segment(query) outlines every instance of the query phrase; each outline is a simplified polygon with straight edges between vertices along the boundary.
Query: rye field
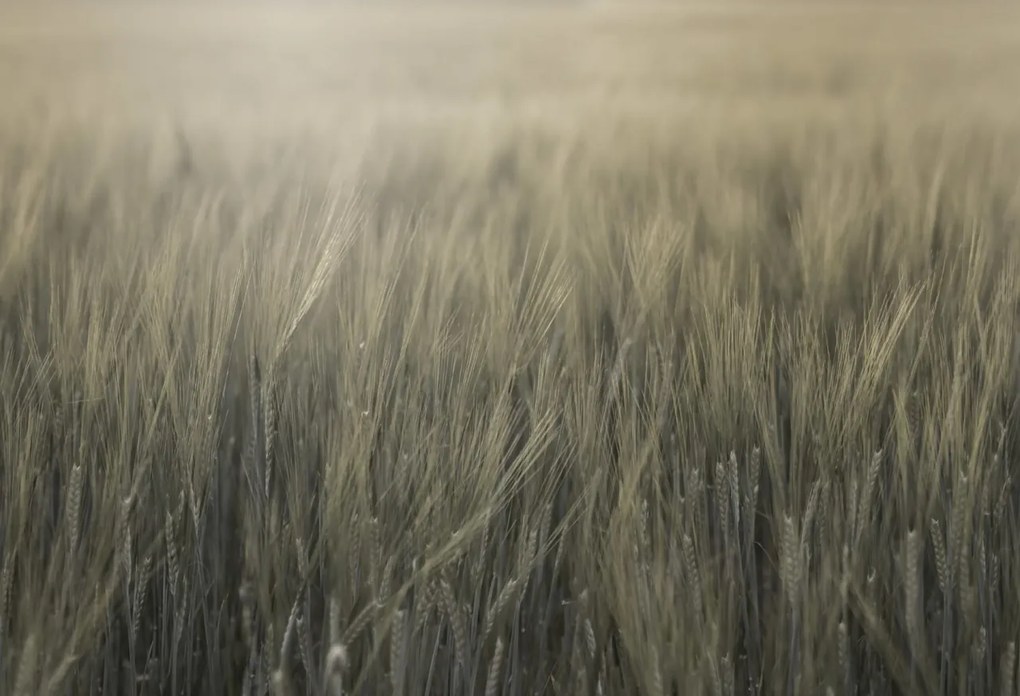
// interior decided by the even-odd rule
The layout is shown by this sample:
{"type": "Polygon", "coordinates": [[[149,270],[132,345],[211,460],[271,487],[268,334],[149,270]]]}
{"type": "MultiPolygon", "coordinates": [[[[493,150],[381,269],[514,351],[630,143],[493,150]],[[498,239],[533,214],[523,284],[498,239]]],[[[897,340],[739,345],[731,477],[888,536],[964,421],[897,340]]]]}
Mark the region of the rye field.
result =
{"type": "Polygon", "coordinates": [[[932,694],[1017,696],[1020,601],[1020,6],[974,3],[274,3],[43,3],[0,6],[0,694],[43,695],[403,696],[932,694]]]}

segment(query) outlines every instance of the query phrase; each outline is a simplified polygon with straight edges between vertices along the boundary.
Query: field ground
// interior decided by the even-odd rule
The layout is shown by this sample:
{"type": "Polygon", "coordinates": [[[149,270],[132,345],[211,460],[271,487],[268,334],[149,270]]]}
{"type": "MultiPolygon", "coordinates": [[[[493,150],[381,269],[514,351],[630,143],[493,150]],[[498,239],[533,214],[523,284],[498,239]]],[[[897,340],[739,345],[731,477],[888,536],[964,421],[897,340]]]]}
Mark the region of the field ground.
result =
{"type": "Polygon", "coordinates": [[[717,694],[1017,694],[1020,629],[1020,403],[1020,7],[988,4],[585,4],[521,7],[73,3],[0,7],[0,694],[717,694]]]}

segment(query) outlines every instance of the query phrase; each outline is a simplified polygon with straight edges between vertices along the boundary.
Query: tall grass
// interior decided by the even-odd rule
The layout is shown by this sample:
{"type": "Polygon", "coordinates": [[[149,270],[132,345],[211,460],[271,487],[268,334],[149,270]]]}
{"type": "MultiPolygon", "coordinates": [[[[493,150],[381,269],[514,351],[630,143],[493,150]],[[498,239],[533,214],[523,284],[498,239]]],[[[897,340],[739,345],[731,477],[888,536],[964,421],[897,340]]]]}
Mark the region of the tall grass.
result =
{"type": "Polygon", "coordinates": [[[601,122],[507,113],[458,132],[425,118],[399,133],[381,132],[363,164],[332,176],[253,138],[246,152],[186,130],[160,138],[142,130],[104,138],[73,118],[3,131],[0,150],[0,692],[15,694],[601,694],[1016,693],[1020,608],[1020,499],[1015,486],[1020,385],[1020,198],[1016,191],[1020,128],[989,115],[901,114],[891,109],[832,110],[817,104],[807,111],[609,110],[601,122]]]}

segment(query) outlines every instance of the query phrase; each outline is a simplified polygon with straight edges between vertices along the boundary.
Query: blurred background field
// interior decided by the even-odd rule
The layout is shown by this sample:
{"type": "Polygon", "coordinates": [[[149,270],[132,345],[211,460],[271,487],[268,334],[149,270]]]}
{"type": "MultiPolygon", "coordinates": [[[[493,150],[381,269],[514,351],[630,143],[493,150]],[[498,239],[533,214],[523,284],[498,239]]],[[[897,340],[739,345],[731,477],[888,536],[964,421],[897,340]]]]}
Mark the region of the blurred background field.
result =
{"type": "Polygon", "coordinates": [[[862,117],[898,114],[898,121],[925,122],[951,113],[957,118],[1014,118],[1018,12],[1007,5],[933,4],[920,13],[912,4],[778,3],[765,6],[725,3],[639,5],[570,3],[523,7],[478,4],[381,4],[375,8],[346,4],[197,3],[178,5],[115,3],[5,7],[0,36],[3,50],[4,120],[23,118],[43,130],[55,119],[90,131],[90,140],[132,127],[154,132],[173,127],[217,150],[254,151],[272,146],[277,139],[315,144],[309,150],[368,145],[363,132],[381,120],[404,129],[424,122],[466,136],[491,127],[549,121],[570,130],[607,129],[624,117],[659,124],[718,123],[721,117],[761,122],[762,139],[775,119],[797,128],[823,116],[862,117]]]}

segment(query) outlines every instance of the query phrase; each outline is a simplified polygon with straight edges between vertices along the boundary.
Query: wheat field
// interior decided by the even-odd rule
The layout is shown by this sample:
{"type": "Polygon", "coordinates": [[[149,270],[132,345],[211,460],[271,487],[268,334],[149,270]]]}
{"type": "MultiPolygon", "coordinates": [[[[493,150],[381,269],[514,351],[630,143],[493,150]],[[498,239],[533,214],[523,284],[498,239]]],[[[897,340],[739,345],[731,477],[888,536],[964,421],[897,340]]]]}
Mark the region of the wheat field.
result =
{"type": "Polygon", "coordinates": [[[4,4],[0,19],[0,694],[421,695],[1016,694],[1020,613],[1020,8],[987,4],[357,4],[4,4]]]}

